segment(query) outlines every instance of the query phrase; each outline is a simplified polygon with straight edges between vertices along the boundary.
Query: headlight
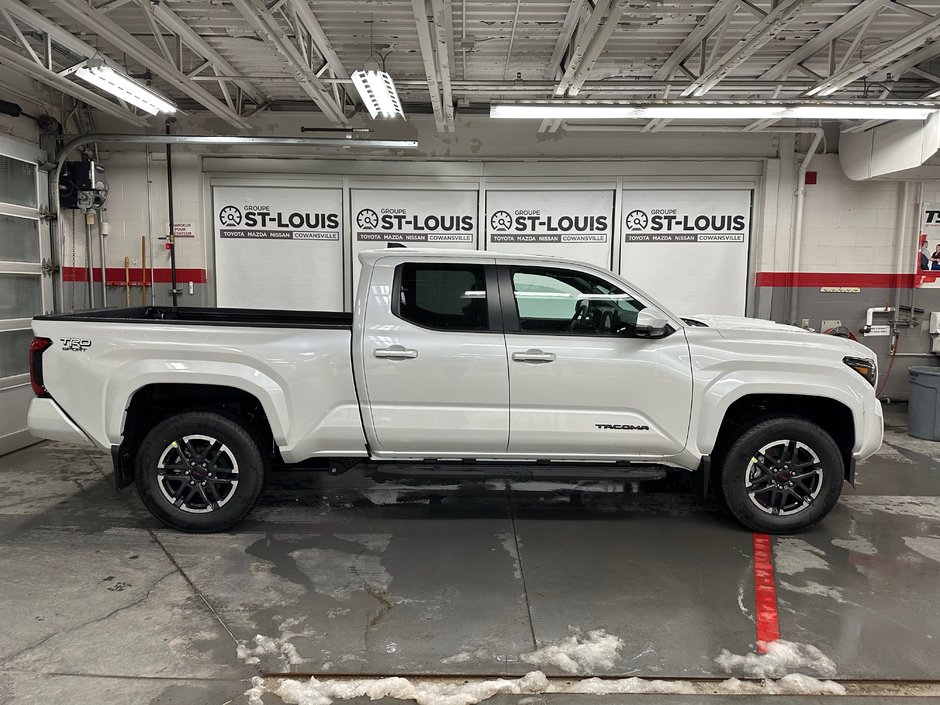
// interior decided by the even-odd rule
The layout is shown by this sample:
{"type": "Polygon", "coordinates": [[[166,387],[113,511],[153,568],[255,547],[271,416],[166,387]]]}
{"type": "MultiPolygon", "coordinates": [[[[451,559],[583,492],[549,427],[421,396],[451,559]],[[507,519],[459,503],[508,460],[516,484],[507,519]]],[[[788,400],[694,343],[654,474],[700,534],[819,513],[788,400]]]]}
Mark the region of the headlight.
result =
{"type": "Polygon", "coordinates": [[[861,375],[874,387],[876,383],[877,375],[877,367],[874,360],[864,358],[848,357],[844,357],[843,362],[861,375]]]}

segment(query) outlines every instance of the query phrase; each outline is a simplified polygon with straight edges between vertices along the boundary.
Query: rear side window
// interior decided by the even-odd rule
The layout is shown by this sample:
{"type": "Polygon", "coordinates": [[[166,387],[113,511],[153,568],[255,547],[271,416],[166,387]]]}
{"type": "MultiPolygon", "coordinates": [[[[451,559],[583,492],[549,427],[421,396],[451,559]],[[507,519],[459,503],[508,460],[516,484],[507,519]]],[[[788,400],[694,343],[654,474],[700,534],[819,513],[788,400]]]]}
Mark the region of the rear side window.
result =
{"type": "Polygon", "coordinates": [[[401,318],[422,327],[450,331],[484,331],[489,329],[489,323],[485,270],[484,265],[470,264],[453,265],[428,263],[424,264],[409,263],[400,265],[397,315],[401,318]]]}

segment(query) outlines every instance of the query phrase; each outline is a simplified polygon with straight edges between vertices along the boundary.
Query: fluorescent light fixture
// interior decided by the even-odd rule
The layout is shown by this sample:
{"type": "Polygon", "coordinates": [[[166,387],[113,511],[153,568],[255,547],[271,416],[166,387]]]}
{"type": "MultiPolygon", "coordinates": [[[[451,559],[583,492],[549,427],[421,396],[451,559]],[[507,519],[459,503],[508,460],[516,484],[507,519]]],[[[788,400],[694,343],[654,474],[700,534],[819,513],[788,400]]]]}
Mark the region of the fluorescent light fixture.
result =
{"type": "Polygon", "coordinates": [[[939,110],[940,106],[919,103],[897,104],[810,104],[797,105],[776,103],[735,104],[707,103],[671,104],[633,104],[592,102],[551,101],[543,102],[491,103],[490,118],[587,120],[594,119],[641,120],[645,119],[746,120],[776,119],[867,120],[923,120],[939,110]]]}
{"type": "Polygon", "coordinates": [[[86,82],[152,115],[160,113],[167,113],[171,114],[177,112],[177,107],[160,95],[122,73],[105,64],[101,59],[91,58],[72,68],[66,74],[71,73],[86,82]]]}
{"type": "Polygon", "coordinates": [[[399,115],[404,118],[404,113],[393,81],[389,74],[384,71],[370,70],[358,70],[352,73],[351,78],[363,102],[373,119],[379,116],[386,118],[394,118],[399,115]]]}

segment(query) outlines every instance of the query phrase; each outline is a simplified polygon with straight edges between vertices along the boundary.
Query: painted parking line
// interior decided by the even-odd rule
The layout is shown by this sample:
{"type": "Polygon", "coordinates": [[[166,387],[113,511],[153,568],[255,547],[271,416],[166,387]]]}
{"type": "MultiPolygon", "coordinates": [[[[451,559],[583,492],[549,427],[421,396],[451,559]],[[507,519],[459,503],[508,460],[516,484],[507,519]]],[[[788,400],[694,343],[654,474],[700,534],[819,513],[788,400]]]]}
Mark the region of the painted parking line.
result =
{"type": "Polygon", "coordinates": [[[778,610],[772,554],[771,540],[769,535],[765,534],[753,533],[754,579],[755,588],[757,645],[759,652],[766,653],[768,644],[780,638],[778,610]]]}

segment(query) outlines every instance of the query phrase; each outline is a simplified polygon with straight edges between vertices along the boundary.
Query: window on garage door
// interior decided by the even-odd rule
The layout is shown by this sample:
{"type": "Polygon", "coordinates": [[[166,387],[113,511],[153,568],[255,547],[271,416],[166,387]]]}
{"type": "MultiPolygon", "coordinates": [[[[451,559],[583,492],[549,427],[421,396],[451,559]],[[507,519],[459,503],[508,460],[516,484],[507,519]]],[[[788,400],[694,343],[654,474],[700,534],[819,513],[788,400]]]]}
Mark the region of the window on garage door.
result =
{"type": "Polygon", "coordinates": [[[23,147],[0,142],[0,452],[12,450],[10,438],[23,433],[28,402],[28,345],[32,335],[29,319],[45,311],[46,292],[50,291],[50,284],[42,272],[43,244],[41,234],[47,227],[41,218],[40,206],[42,201],[40,189],[41,176],[36,162],[12,156],[8,152],[23,152],[23,147]]]}

